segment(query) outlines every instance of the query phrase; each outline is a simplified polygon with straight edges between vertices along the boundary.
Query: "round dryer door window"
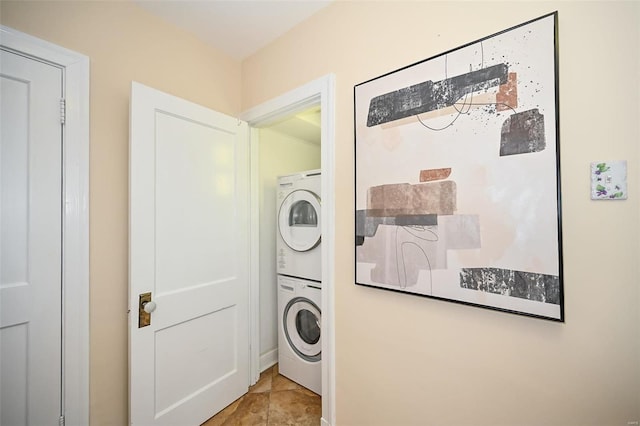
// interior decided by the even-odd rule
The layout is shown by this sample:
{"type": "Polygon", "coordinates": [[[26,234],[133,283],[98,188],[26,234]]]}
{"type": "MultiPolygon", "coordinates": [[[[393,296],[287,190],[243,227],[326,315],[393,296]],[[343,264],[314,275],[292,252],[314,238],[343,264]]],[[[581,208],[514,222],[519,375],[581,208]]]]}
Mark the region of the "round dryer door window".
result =
{"type": "Polygon", "coordinates": [[[294,190],[283,201],[280,207],[278,217],[278,227],[280,235],[285,243],[293,250],[302,252],[310,250],[314,248],[320,243],[321,237],[320,199],[313,193],[306,190],[294,190]]]}
{"type": "Polygon", "coordinates": [[[321,330],[320,325],[321,321],[320,310],[313,302],[306,298],[302,297],[297,297],[290,300],[286,306],[283,315],[283,324],[286,338],[290,346],[296,354],[306,361],[313,362],[318,362],[321,358],[321,330]]]}

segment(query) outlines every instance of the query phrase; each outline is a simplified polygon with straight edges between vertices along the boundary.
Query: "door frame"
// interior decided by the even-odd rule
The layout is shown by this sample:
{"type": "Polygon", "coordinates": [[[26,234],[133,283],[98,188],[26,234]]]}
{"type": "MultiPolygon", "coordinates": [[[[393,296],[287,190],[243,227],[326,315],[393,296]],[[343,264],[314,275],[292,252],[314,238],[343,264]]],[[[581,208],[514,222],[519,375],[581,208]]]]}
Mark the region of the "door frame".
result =
{"type": "Polygon", "coordinates": [[[257,128],[265,127],[277,121],[314,106],[321,106],[321,212],[323,224],[322,237],[322,301],[321,305],[322,327],[322,426],[335,425],[335,324],[334,320],[335,268],[335,80],[335,74],[328,74],[246,111],[240,117],[243,121],[247,121],[251,129],[250,153],[251,187],[251,272],[250,295],[250,372],[252,383],[256,382],[259,376],[259,348],[260,344],[259,327],[259,191],[258,175],[259,145],[257,128]]]}
{"type": "Polygon", "coordinates": [[[63,71],[63,87],[66,103],[65,123],[62,129],[63,149],[63,188],[62,285],[62,403],[64,419],[67,424],[89,424],[89,58],[80,54],[5,26],[0,25],[0,45],[8,50],[36,60],[42,61],[61,67],[63,71]]]}

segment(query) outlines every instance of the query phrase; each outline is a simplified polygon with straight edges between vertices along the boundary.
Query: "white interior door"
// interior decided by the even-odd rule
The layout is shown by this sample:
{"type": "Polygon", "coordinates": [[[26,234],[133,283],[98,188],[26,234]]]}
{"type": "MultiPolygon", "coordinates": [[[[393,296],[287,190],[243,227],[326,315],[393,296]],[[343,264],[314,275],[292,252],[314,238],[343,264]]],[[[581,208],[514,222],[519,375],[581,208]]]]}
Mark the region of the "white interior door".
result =
{"type": "Polygon", "coordinates": [[[62,96],[62,72],[59,68],[3,50],[1,54],[0,107],[1,138],[0,143],[0,235],[0,424],[13,426],[28,425],[57,425],[61,414],[61,338],[62,288],[61,278],[62,210],[61,201],[62,139],[60,115],[60,100],[62,96]]]}
{"type": "Polygon", "coordinates": [[[235,119],[133,82],[131,95],[130,172],[130,406],[131,425],[198,425],[245,393],[249,384],[249,243],[249,190],[248,125],[235,119]],[[139,295],[148,291],[155,306],[148,326],[139,327],[139,295]]]}

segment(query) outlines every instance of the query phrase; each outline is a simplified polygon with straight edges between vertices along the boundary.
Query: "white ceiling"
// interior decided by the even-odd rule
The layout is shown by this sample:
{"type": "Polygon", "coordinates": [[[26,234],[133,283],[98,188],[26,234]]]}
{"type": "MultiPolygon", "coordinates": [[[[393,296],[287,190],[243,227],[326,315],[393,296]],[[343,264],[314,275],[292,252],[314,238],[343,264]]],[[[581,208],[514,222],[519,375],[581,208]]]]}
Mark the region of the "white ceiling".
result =
{"type": "Polygon", "coordinates": [[[244,59],[276,39],[329,4],[334,0],[132,0],[139,6],[151,13],[162,18],[171,23],[192,33],[201,39],[238,60],[244,59]]]}

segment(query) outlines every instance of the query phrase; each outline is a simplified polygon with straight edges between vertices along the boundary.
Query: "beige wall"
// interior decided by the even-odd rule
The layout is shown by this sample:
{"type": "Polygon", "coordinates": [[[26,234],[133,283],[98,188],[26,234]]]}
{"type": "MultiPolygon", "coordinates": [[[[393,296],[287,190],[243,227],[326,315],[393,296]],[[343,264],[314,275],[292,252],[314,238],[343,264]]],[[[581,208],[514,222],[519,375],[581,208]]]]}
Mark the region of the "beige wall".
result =
{"type": "Polygon", "coordinates": [[[124,425],[127,421],[127,219],[128,105],[130,80],[135,80],[232,115],[332,71],[337,77],[336,186],[337,424],[342,425],[474,424],[620,425],[640,418],[639,218],[638,175],[640,40],[640,4],[607,2],[507,3],[463,2],[337,2],[241,65],[125,2],[7,2],[0,2],[0,23],[88,55],[91,61],[91,425],[124,425]],[[540,15],[559,9],[561,124],[566,323],[559,324],[353,285],[353,85],[540,15]],[[590,202],[587,164],[592,160],[628,159],[630,198],[623,202],[590,202]]]}
{"type": "Polygon", "coordinates": [[[337,80],[336,171],[336,321],[337,425],[621,425],[640,420],[639,218],[639,101],[640,3],[592,2],[386,2],[338,1],[243,63],[243,110],[332,71],[337,80]],[[557,9],[559,13],[561,158],[566,322],[562,324],[363,287],[354,285],[353,174],[353,85],[557,9]],[[589,165],[590,161],[628,159],[630,199],[619,202],[591,202],[589,195],[589,165]]]}
{"type": "Polygon", "coordinates": [[[240,64],[127,2],[9,2],[3,0],[0,4],[0,15],[2,24],[41,38],[89,56],[91,69],[90,182],[90,412],[91,425],[127,425],[128,397],[127,387],[128,211],[128,125],[130,83],[134,80],[232,115],[240,112],[240,64]]]}

